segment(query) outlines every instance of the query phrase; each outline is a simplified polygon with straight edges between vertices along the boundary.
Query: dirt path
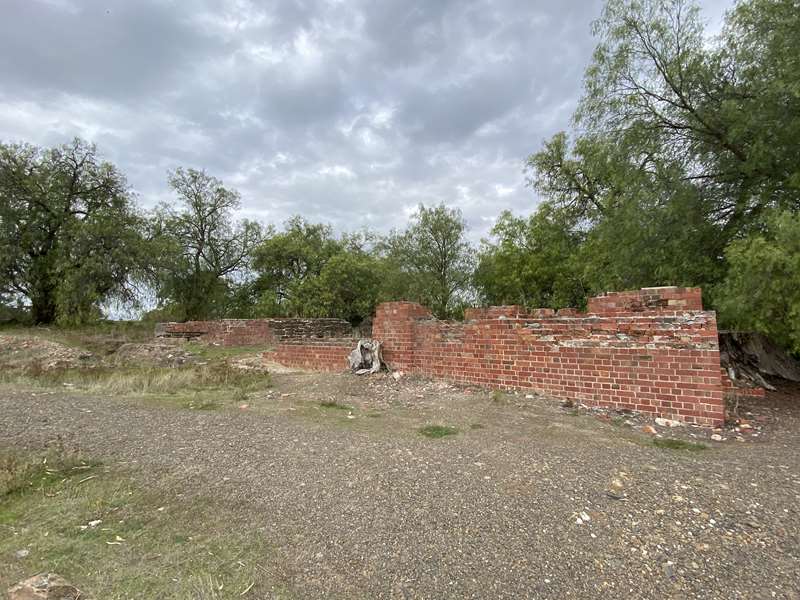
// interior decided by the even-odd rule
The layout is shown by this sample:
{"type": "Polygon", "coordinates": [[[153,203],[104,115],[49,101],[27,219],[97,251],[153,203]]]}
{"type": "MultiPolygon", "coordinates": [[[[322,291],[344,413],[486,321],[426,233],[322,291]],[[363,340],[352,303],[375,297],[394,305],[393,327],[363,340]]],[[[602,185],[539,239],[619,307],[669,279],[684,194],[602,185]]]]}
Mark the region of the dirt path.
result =
{"type": "Polygon", "coordinates": [[[764,442],[728,443],[700,452],[662,450],[595,418],[570,416],[549,403],[534,399],[525,406],[495,404],[486,393],[452,393],[446,408],[436,400],[436,388],[400,390],[385,403],[376,398],[375,383],[348,376],[276,375],[276,390],[268,397],[254,400],[251,410],[197,412],[142,405],[126,400],[0,390],[0,443],[36,448],[59,436],[80,446],[88,455],[134,467],[145,476],[154,470],[181,474],[181,494],[213,495],[247,507],[253,527],[263,530],[277,550],[286,585],[300,598],[581,598],[606,597],[800,598],[800,426],[790,398],[774,396],[771,407],[778,419],[764,442]],[[328,396],[353,405],[358,413],[350,424],[342,414],[309,414],[308,403],[328,396]],[[458,422],[461,434],[446,439],[426,439],[409,426],[423,421],[458,422]]]}

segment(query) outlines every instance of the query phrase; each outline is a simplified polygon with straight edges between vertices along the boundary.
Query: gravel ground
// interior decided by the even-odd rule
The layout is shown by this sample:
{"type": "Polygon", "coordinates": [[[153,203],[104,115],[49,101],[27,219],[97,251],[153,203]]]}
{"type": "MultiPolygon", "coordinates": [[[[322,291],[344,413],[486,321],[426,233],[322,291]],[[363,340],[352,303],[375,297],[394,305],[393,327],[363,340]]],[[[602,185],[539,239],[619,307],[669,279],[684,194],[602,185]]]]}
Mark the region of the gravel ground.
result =
{"type": "Polygon", "coordinates": [[[203,411],[176,410],[117,399],[14,390],[0,390],[0,443],[37,448],[60,436],[90,456],[136,468],[139,473],[166,472],[181,474],[180,494],[213,495],[249,512],[252,526],[264,532],[277,550],[275,571],[298,598],[763,598],[800,598],[800,394],[796,388],[773,394],[755,410],[768,422],[757,441],[722,443],[700,453],[653,448],[646,436],[587,415],[574,416],[544,399],[493,402],[489,393],[424,382],[289,373],[276,375],[274,393],[251,401],[247,410],[203,411]],[[462,433],[443,439],[426,439],[414,431],[423,422],[454,423],[462,433]],[[351,422],[337,410],[310,412],[311,402],[330,397],[356,407],[351,422]]]}

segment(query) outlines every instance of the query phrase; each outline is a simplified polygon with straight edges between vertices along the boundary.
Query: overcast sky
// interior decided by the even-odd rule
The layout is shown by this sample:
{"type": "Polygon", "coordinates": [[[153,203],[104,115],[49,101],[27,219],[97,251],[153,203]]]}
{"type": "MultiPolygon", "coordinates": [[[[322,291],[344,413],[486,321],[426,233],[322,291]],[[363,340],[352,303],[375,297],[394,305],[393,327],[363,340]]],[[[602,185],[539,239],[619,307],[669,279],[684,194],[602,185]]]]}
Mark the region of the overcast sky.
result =
{"type": "MultiPolygon", "coordinates": [[[[77,135],[96,143],[100,152],[124,171],[144,207],[172,198],[166,185],[166,171],[179,165],[205,169],[242,193],[242,215],[278,225],[295,213],[342,230],[366,226],[383,231],[402,226],[418,204],[444,203],[461,208],[476,239],[486,234],[500,210],[530,213],[538,199],[524,184],[523,161],[555,132],[566,128],[580,94],[582,74],[594,45],[589,26],[602,7],[596,0],[431,0],[163,1],[3,0],[0,11],[0,139],[55,146],[77,135]]],[[[728,0],[704,0],[704,16],[716,29],[728,0]]]]}

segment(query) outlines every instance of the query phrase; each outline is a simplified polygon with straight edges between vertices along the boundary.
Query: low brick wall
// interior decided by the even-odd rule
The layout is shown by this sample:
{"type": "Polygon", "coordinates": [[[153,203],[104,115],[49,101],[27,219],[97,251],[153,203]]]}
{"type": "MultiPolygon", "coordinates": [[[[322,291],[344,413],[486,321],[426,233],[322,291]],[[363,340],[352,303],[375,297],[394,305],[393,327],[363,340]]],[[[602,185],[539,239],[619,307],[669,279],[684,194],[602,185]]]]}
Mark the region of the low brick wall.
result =
{"type": "Polygon", "coordinates": [[[226,346],[243,346],[272,345],[286,340],[338,338],[351,335],[352,327],[346,320],[331,318],[310,319],[288,318],[271,318],[267,319],[225,319],[213,321],[190,321],[181,323],[173,322],[156,324],[155,337],[166,337],[190,339],[226,346]]]}
{"type": "Polygon", "coordinates": [[[288,340],[278,344],[274,349],[264,352],[263,356],[265,361],[278,363],[286,366],[320,371],[339,372],[348,369],[348,355],[355,348],[357,341],[354,337],[346,338],[319,340],[288,340]]]}
{"type": "Polygon", "coordinates": [[[703,425],[720,425],[724,419],[723,393],[715,312],[702,310],[700,289],[668,287],[609,294],[589,300],[587,314],[570,309],[558,311],[540,309],[529,313],[517,306],[469,310],[463,323],[445,322],[434,319],[426,308],[406,301],[379,305],[373,325],[373,337],[383,343],[383,357],[392,368],[456,381],[509,389],[530,389],[596,406],[634,410],[703,425]]]}

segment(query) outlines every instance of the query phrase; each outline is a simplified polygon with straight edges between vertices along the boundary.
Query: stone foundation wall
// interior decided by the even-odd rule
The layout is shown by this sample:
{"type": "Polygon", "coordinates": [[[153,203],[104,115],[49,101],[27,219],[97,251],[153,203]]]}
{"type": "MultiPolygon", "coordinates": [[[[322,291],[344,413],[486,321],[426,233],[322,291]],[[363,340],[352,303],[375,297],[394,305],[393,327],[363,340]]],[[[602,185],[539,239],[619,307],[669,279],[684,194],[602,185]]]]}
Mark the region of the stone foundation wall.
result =
{"type": "Polygon", "coordinates": [[[338,338],[352,335],[352,327],[346,320],[331,318],[310,319],[288,318],[270,318],[268,319],[225,319],[213,321],[190,321],[182,323],[160,323],[156,325],[155,336],[160,337],[195,339],[202,342],[230,346],[254,346],[264,344],[275,344],[286,340],[338,338]]]}

